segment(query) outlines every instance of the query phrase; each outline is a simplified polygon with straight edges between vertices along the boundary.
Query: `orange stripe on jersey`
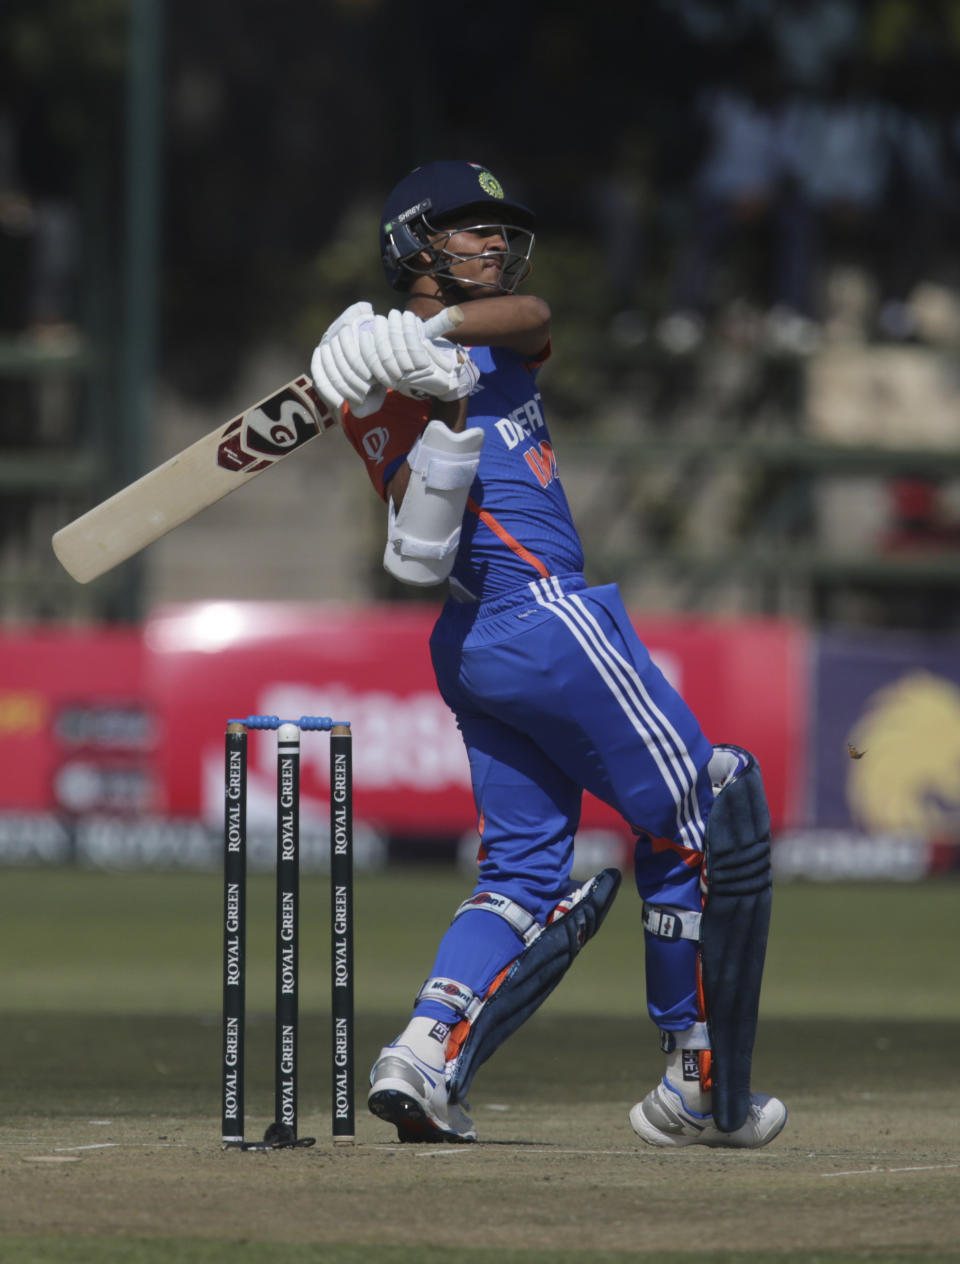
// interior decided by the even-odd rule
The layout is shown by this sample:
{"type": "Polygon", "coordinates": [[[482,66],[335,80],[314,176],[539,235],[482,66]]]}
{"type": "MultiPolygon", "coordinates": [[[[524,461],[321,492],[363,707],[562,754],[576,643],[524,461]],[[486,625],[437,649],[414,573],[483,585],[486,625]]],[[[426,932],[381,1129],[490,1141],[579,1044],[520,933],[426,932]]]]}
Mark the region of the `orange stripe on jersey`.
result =
{"type": "Polygon", "coordinates": [[[673,851],[679,855],[685,865],[693,869],[699,868],[703,860],[703,852],[697,849],[686,847],[666,837],[657,837],[647,834],[654,854],[669,850],[673,851]]]}
{"type": "Polygon", "coordinates": [[[544,347],[532,358],[524,362],[526,368],[531,372],[541,367],[552,355],[552,340],[548,340],[544,347]]]}
{"type": "Polygon", "coordinates": [[[508,548],[529,565],[543,578],[547,578],[550,573],[544,563],[517,541],[489,511],[484,510],[470,497],[467,502],[467,508],[477,516],[508,548]]]}

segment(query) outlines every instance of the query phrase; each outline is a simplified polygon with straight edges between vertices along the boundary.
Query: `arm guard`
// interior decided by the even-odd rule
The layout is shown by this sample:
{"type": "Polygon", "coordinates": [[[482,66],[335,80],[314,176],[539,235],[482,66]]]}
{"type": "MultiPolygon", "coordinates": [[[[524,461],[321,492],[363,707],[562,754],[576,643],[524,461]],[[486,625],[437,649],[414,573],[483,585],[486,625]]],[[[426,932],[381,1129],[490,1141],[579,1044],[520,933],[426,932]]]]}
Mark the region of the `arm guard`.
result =
{"type": "Polygon", "coordinates": [[[458,432],[451,431],[444,423],[434,420],[429,423],[407,458],[411,469],[411,477],[399,512],[390,502],[387,543],[383,563],[386,570],[404,583],[421,586],[435,585],[446,579],[452,569],[459,543],[462,520],[471,486],[478,466],[483,439],[483,429],[473,428],[458,432]]]}

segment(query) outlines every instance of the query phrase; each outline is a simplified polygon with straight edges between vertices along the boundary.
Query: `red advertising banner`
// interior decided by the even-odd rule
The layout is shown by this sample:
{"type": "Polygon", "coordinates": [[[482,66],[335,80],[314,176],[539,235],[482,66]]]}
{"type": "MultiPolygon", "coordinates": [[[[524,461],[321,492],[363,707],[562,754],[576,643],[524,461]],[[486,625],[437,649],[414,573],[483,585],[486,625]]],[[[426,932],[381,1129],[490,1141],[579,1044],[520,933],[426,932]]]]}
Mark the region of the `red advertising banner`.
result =
{"type": "Polygon", "coordinates": [[[74,814],[102,811],[153,812],[158,802],[152,758],[156,739],[155,726],[144,692],[143,641],[139,630],[33,628],[25,632],[0,631],[0,807],[74,814]]]}
{"type": "MultiPolygon", "coordinates": [[[[437,610],[420,606],[353,606],[210,602],[160,610],[145,626],[146,688],[160,720],[159,775],[168,814],[214,817],[222,811],[223,733],[227,719],[258,712],[294,720],[301,715],[325,715],[352,722],[358,816],[383,833],[458,836],[475,823],[467,761],[452,717],[436,690],[427,644],[437,610]]],[[[807,636],[795,626],[769,620],[707,621],[636,619],[636,626],[662,669],[686,697],[711,740],[736,742],[756,752],[763,766],[775,827],[797,812],[805,726],[807,636]]],[[[251,817],[265,820],[273,809],[272,794],[275,740],[271,733],[251,736],[251,817]]],[[[305,817],[326,812],[328,771],[325,738],[306,736],[303,745],[302,784],[305,817]]],[[[625,829],[619,816],[588,796],[584,802],[583,827],[625,829]]]]}
{"type": "MultiPolygon", "coordinates": [[[[21,861],[78,857],[94,864],[121,853],[131,863],[160,863],[172,844],[150,822],[207,823],[177,835],[175,863],[202,863],[223,817],[223,731],[228,720],[259,712],[294,720],[305,714],[348,720],[353,729],[357,823],[386,838],[460,838],[476,826],[467,763],[454,721],[435,688],[427,643],[437,609],[425,606],[206,602],[161,609],[139,629],[34,629],[0,632],[0,856],[21,861]]],[[[801,819],[809,655],[807,634],[795,626],[768,620],[720,621],[635,618],[636,626],[659,664],[692,706],[711,740],[740,743],[757,753],[764,770],[775,830],[801,819]]],[[[328,811],[328,748],[324,734],[305,734],[301,758],[304,831],[325,832],[328,811]]],[[[274,816],[275,737],[271,732],[250,735],[250,826],[271,830],[274,816]]],[[[629,838],[629,830],[611,810],[586,795],[582,826],[629,838]]]]}

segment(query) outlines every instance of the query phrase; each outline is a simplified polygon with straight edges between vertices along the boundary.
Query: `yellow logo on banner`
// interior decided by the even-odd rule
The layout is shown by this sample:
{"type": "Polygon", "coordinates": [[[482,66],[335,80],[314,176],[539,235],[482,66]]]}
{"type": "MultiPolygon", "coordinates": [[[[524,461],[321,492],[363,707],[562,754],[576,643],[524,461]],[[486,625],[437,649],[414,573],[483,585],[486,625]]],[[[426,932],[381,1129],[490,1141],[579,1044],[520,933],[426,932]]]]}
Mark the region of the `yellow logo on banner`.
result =
{"type": "Polygon", "coordinates": [[[48,719],[48,709],[46,700],[41,694],[28,691],[0,692],[0,737],[9,736],[21,736],[42,731],[48,719]]]}
{"type": "Polygon", "coordinates": [[[865,830],[902,834],[924,839],[960,834],[960,689],[952,681],[918,669],[873,695],[868,709],[848,736],[848,743],[866,756],[848,764],[847,799],[852,816],[865,830]]]}
{"type": "Polygon", "coordinates": [[[478,179],[482,189],[488,196],[499,199],[504,199],[504,192],[498,180],[487,169],[480,172],[478,179]]]}

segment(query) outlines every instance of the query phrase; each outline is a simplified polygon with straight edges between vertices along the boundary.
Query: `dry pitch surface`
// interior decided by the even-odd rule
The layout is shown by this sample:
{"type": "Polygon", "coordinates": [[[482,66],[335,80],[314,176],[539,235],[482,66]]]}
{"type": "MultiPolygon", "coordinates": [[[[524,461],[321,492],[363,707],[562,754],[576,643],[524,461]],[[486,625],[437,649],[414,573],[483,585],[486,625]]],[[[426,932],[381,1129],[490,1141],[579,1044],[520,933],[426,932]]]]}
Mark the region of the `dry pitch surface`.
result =
{"type": "MultiPolygon", "coordinates": [[[[960,1084],[956,1072],[960,1025],[950,945],[956,943],[956,888],[791,889],[778,893],[756,1067],[756,1086],[782,1095],[792,1113],[782,1136],[761,1152],[650,1149],[633,1136],[625,1114],[660,1072],[655,1038],[630,993],[637,989],[634,906],[622,896],[603,931],[549,1003],[478,1074],[470,1097],[482,1141],[472,1146],[402,1146],[359,1104],[357,1145],[333,1149],[329,1127],[329,1026],[323,1011],[323,965],[314,971],[303,1028],[301,1133],[318,1136],[315,1149],[265,1154],[223,1152],[218,1145],[217,881],[195,876],[7,875],[0,887],[0,949],[10,966],[0,981],[0,1261],[275,1261],[440,1260],[453,1248],[470,1261],[655,1259],[800,1260],[825,1264],[849,1260],[960,1259],[960,1084]]],[[[422,972],[422,951],[463,888],[455,877],[381,875],[360,884],[358,1080],[401,1021],[422,972]],[[399,937],[395,919],[413,894],[436,907],[399,937]]],[[[269,993],[268,969],[255,985],[248,1057],[248,1136],[260,1134],[271,1097],[271,1026],[261,999],[269,993]]],[[[320,918],[306,938],[306,960],[322,955],[320,918]]],[[[306,903],[325,909],[325,892],[308,890],[306,903]]]]}
{"type": "MultiPolygon", "coordinates": [[[[443,1246],[456,1237],[486,1249],[664,1253],[681,1250],[725,1250],[745,1259],[755,1252],[809,1251],[812,1259],[894,1258],[894,1253],[953,1260],[960,1231],[960,1151],[955,1140],[960,1094],[956,1084],[923,1085],[906,1076],[898,1091],[890,1093],[877,1044],[889,1039],[867,1025],[837,1055],[846,1061],[860,1040],[868,1067],[844,1088],[830,1075],[827,1093],[792,1087],[788,1127],[774,1143],[759,1152],[656,1151],[636,1141],[626,1121],[620,1076],[608,1083],[583,1080],[580,1054],[551,1055],[547,1087],[570,1086],[562,1098],[526,1102],[522,1081],[537,1074],[537,1062],[559,1037],[568,1020],[546,1017],[517,1038],[509,1075],[497,1076],[492,1062],[475,1083],[476,1118],[483,1140],[472,1146],[399,1146],[385,1124],[359,1111],[357,1145],[335,1148],[329,1138],[329,1115],[307,1113],[300,1131],[318,1136],[315,1149],[265,1154],[224,1152],[216,1144],[216,1118],[24,1116],[2,1132],[0,1228],[4,1234],[128,1235],[171,1240],[169,1259],[184,1259],[188,1241],[443,1246]]],[[[820,1029],[796,1028],[796,1055],[785,1078],[795,1082],[827,1034],[820,1029]]],[[[618,1056],[625,1027],[600,1023],[598,1032],[618,1056]]],[[[892,1037],[905,1055],[912,1035],[905,1025],[892,1037]]],[[[588,1024],[578,1032],[584,1045],[592,1039],[588,1024]]],[[[526,1096],[541,1097],[532,1080],[526,1096]]]]}

